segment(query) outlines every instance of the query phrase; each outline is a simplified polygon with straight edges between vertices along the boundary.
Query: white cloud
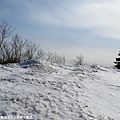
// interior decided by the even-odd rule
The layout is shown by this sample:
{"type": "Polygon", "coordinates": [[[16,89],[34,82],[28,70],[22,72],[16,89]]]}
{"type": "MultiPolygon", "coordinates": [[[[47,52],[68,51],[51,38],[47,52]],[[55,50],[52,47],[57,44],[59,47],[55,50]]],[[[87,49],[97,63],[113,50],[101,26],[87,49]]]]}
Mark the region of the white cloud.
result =
{"type": "Polygon", "coordinates": [[[37,23],[38,24],[45,24],[49,25],[47,24],[53,25],[60,24],[61,23],[59,19],[56,18],[56,17],[49,7],[51,6],[44,6],[44,7],[41,5],[36,3],[32,3],[32,5],[30,2],[26,2],[26,5],[29,11],[28,10],[26,18],[32,21],[37,23]]]}
{"type": "Polygon", "coordinates": [[[27,7],[29,8],[29,12],[27,17],[32,21],[37,22],[37,24],[42,24],[51,25],[59,27],[66,27],[74,29],[90,29],[93,34],[97,34],[106,37],[111,37],[109,38],[119,39],[120,37],[120,35],[118,31],[120,31],[120,8],[120,1],[118,0],[101,0],[100,2],[96,2],[96,0],[93,0],[92,2],[87,1],[83,3],[79,2],[79,0],[75,4],[74,1],[72,3],[68,1],[62,3],[65,3],[63,4],[59,4],[59,2],[49,4],[46,6],[41,6],[40,4],[32,3],[33,4],[27,3],[27,7]]]}
{"type": "Polygon", "coordinates": [[[67,25],[73,28],[79,29],[83,28],[84,29],[91,29],[91,32],[95,34],[101,35],[107,37],[116,38],[114,39],[119,39],[120,37],[120,35],[118,31],[120,31],[120,14],[120,1],[110,1],[112,2],[96,3],[85,4],[81,7],[79,7],[79,4],[71,9],[71,13],[67,15],[66,16],[64,19],[68,24],[67,25]]]}

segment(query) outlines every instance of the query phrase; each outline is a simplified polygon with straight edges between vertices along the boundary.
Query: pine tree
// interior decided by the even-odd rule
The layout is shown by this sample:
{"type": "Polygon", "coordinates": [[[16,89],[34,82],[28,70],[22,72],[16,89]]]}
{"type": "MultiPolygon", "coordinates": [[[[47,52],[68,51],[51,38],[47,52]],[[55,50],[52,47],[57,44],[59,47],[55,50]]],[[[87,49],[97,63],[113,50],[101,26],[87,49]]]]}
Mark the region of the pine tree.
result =
{"type": "Polygon", "coordinates": [[[117,56],[116,61],[113,63],[117,64],[114,66],[118,69],[120,69],[120,52],[119,50],[118,57],[117,56]]]}

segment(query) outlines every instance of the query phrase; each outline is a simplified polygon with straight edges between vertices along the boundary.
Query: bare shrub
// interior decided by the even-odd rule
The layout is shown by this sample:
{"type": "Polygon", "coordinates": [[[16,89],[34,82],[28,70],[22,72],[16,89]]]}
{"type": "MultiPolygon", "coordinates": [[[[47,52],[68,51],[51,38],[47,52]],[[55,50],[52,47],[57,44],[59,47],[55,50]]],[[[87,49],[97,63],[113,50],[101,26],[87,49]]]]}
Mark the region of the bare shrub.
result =
{"type": "Polygon", "coordinates": [[[76,55],[76,59],[74,59],[70,62],[73,66],[78,67],[81,65],[83,65],[84,59],[85,58],[81,55],[77,56],[76,55]]]}
{"type": "Polygon", "coordinates": [[[51,64],[53,63],[62,64],[60,65],[65,65],[65,55],[62,56],[58,55],[55,53],[48,52],[46,55],[47,55],[47,61],[51,63],[51,64]]]}
{"type": "Polygon", "coordinates": [[[44,52],[40,47],[40,46],[32,42],[27,41],[27,43],[25,45],[25,50],[24,59],[27,60],[36,59],[36,60],[40,59],[44,56],[44,52]]]}

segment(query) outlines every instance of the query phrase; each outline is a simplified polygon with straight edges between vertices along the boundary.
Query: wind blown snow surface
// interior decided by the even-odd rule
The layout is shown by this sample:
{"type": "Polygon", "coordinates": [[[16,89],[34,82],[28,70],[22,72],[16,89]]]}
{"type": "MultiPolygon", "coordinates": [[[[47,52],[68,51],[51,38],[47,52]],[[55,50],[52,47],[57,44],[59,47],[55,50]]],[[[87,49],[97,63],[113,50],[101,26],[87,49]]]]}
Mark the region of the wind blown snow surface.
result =
{"type": "Polygon", "coordinates": [[[95,65],[90,66],[86,65],[76,68],[71,67],[67,66],[51,65],[44,61],[40,62],[33,60],[27,62],[16,64],[0,65],[0,116],[6,116],[10,115],[17,116],[19,115],[26,116],[28,115],[33,117],[34,120],[120,120],[120,72],[111,67],[108,68],[95,65]]]}

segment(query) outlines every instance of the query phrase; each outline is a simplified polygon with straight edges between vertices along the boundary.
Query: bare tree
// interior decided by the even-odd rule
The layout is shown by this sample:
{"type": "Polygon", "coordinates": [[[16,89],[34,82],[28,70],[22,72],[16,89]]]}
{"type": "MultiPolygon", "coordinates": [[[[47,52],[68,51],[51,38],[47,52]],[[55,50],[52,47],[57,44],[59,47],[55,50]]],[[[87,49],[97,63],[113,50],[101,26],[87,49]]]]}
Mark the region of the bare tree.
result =
{"type": "Polygon", "coordinates": [[[0,48],[2,43],[3,43],[4,39],[8,37],[12,34],[15,29],[16,28],[12,28],[11,24],[10,26],[9,24],[5,19],[0,25],[0,48]]]}
{"type": "Polygon", "coordinates": [[[34,55],[38,48],[38,46],[37,45],[33,43],[28,41],[26,44],[25,49],[25,54],[26,60],[28,60],[33,59],[34,55]]]}
{"type": "Polygon", "coordinates": [[[23,41],[21,37],[21,35],[20,37],[17,33],[14,37],[13,35],[12,42],[12,46],[13,50],[12,51],[12,55],[14,59],[16,62],[20,62],[23,58],[22,57],[24,56],[22,56],[24,52],[24,46],[26,45],[27,41],[28,40],[23,41]]]}
{"type": "Polygon", "coordinates": [[[83,65],[84,57],[81,55],[77,56],[76,55],[76,59],[73,59],[70,63],[76,67],[80,67],[78,66],[83,65]]]}
{"type": "Polygon", "coordinates": [[[52,64],[53,60],[54,56],[53,58],[54,54],[50,52],[49,52],[45,55],[47,55],[47,62],[51,62],[52,64]]]}
{"type": "Polygon", "coordinates": [[[58,63],[56,64],[62,65],[63,63],[63,57],[59,55],[58,56],[55,52],[53,59],[53,63],[58,63]]]}
{"type": "Polygon", "coordinates": [[[11,46],[11,43],[9,42],[5,42],[7,41],[3,42],[0,48],[0,59],[1,63],[7,63],[9,61],[13,61],[12,53],[13,49],[11,46]]]}
{"type": "Polygon", "coordinates": [[[48,52],[47,55],[47,61],[50,62],[52,63],[50,64],[55,63],[63,65],[62,64],[64,65],[65,63],[65,54],[63,57],[59,55],[56,54],[58,53],[54,53],[48,52]]]}
{"type": "Polygon", "coordinates": [[[43,59],[43,57],[45,54],[43,50],[39,48],[39,49],[36,53],[35,57],[33,57],[37,60],[40,60],[42,57],[43,59]]]}
{"type": "Polygon", "coordinates": [[[28,41],[25,46],[25,60],[35,59],[39,59],[43,57],[44,55],[44,51],[41,49],[40,49],[39,45],[37,45],[32,42],[30,42],[28,41]]]}

